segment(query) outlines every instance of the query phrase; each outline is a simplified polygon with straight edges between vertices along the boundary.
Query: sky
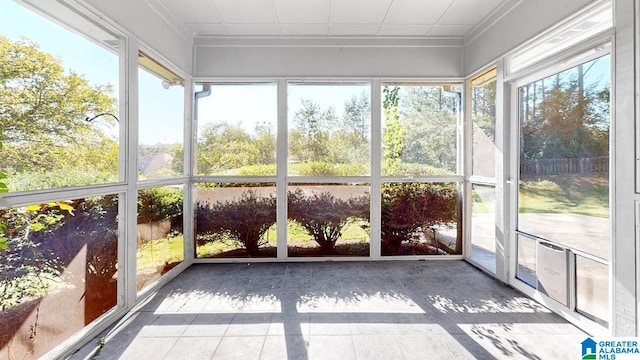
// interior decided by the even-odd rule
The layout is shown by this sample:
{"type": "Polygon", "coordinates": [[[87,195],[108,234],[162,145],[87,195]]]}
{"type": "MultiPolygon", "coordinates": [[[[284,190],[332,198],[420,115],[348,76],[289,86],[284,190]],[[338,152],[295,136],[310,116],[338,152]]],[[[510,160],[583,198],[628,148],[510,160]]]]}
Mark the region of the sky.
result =
{"type": "MultiPolygon", "coordinates": [[[[200,128],[214,122],[226,122],[240,126],[251,134],[254,130],[257,123],[269,123],[275,133],[277,126],[277,88],[275,83],[267,83],[265,84],[241,85],[213,85],[211,96],[199,99],[199,113],[198,120],[200,124],[200,128]]],[[[331,106],[339,117],[343,114],[345,101],[349,100],[354,96],[360,96],[363,92],[369,96],[370,88],[369,84],[355,85],[329,85],[289,84],[287,98],[289,106],[288,113],[288,121],[292,121],[295,112],[300,110],[302,98],[312,99],[323,111],[331,106]]]]}

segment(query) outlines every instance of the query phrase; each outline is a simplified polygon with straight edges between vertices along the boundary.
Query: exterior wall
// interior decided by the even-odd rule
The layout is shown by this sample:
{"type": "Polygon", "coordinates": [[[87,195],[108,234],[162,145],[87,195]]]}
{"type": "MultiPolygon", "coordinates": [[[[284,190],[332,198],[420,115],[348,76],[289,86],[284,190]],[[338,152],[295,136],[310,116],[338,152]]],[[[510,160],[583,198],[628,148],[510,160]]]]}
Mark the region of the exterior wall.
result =
{"type": "Polygon", "coordinates": [[[234,43],[217,39],[202,38],[195,41],[195,77],[327,77],[440,77],[463,77],[462,61],[463,49],[460,40],[407,43],[403,45],[396,45],[386,42],[373,42],[363,45],[357,45],[358,41],[325,43],[309,40],[298,44],[282,41],[267,45],[259,40],[254,43],[234,43]]]}
{"type": "Polygon", "coordinates": [[[507,13],[491,22],[487,23],[487,27],[468,37],[465,42],[464,70],[466,75],[472,74],[496,59],[533,38],[557,23],[562,21],[593,1],[594,0],[518,0],[514,0],[514,6],[507,13]]]}

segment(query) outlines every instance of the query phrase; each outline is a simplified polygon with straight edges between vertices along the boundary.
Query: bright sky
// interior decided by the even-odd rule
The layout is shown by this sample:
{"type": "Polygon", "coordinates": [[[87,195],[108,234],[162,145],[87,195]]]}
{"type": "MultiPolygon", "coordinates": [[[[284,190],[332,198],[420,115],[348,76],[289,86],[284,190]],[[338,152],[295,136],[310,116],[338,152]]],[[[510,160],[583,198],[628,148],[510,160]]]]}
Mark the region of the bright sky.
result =
{"type": "MultiPolygon", "coordinates": [[[[214,122],[226,122],[240,126],[250,133],[254,131],[256,124],[265,122],[271,124],[274,134],[277,127],[277,88],[275,82],[266,84],[240,85],[213,85],[211,96],[199,99],[199,122],[201,127],[214,122]]],[[[332,105],[338,116],[342,116],[345,101],[349,100],[354,96],[360,96],[363,92],[369,97],[369,84],[357,85],[297,85],[291,84],[288,88],[288,102],[290,106],[288,116],[290,122],[296,111],[300,110],[302,98],[311,99],[319,105],[323,111],[332,105]]]]}

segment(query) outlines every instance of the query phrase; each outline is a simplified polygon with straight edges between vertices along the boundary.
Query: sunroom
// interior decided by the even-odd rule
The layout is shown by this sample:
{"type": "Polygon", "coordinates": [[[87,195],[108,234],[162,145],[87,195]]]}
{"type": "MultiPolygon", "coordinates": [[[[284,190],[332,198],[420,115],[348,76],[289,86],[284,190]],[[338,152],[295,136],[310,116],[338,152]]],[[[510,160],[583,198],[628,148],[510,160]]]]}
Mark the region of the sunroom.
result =
{"type": "Polygon", "coordinates": [[[309,0],[155,0],[135,1],[59,0],[53,1],[17,0],[0,3],[0,122],[0,358],[378,358],[448,357],[488,358],[585,356],[580,343],[588,337],[636,337],[640,331],[638,298],[640,249],[637,245],[640,143],[637,122],[640,105],[639,0],[486,0],[309,0]],[[535,339],[556,337],[556,342],[541,346],[535,339]]]}

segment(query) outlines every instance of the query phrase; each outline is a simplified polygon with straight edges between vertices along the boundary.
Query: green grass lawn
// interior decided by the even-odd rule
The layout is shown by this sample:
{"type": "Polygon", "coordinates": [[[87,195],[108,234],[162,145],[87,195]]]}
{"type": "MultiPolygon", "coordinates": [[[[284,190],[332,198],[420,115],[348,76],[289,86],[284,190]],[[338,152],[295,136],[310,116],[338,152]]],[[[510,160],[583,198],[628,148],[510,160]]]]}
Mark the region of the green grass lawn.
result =
{"type": "Polygon", "coordinates": [[[140,269],[157,267],[169,263],[181,262],[184,258],[183,253],[184,250],[183,245],[184,238],[181,234],[176,236],[169,236],[161,239],[150,241],[138,247],[137,254],[137,268],[140,269]]]}
{"type": "Polygon", "coordinates": [[[519,189],[519,213],[568,213],[585,215],[597,217],[609,217],[609,204],[608,195],[609,189],[607,176],[594,174],[588,175],[572,174],[568,175],[551,175],[530,179],[522,179],[519,189]]]}

